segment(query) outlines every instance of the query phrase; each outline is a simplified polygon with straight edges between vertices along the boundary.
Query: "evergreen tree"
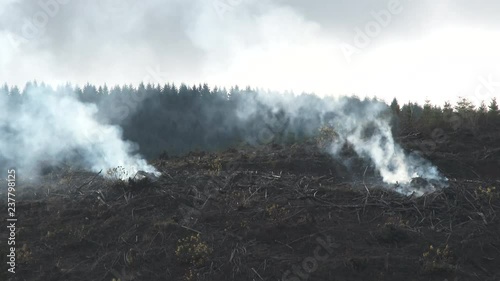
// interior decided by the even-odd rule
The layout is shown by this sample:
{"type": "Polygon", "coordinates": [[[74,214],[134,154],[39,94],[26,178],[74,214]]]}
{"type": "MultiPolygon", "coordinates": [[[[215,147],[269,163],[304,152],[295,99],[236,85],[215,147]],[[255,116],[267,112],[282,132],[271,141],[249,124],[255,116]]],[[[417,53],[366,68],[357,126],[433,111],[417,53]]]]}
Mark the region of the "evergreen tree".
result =
{"type": "Polygon", "coordinates": [[[489,123],[493,125],[497,125],[500,124],[500,120],[499,109],[497,102],[496,97],[493,97],[488,108],[489,108],[488,113],[488,117],[489,123]]]}
{"type": "Polygon", "coordinates": [[[78,86],[75,86],[74,92],[77,97],[81,97],[81,96],[83,93],[82,89],[77,85],[78,86]]]}
{"type": "Polygon", "coordinates": [[[7,84],[5,83],[0,89],[0,94],[5,95],[9,95],[9,88],[7,84]]]}
{"type": "Polygon", "coordinates": [[[105,95],[109,95],[109,90],[106,84],[104,84],[102,91],[102,93],[100,94],[105,95]]]}
{"type": "Polygon", "coordinates": [[[390,107],[392,111],[395,116],[399,116],[401,111],[400,107],[396,98],[394,98],[391,103],[390,107]]]}
{"type": "Polygon", "coordinates": [[[478,126],[479,124],[482,128],[486,124],[486,120],[488,109],[484,101],[482,101],[477,111],[478,117],[478,126]]]}
{"type": "Polygon", "coordinates": [[[89,83],[87,83],[83,88],[82,94],[80,98],[81,101],[91,103],[96,102],[98,97],[97,96],[97,90],[95,86],[96,85],[92,85],[89,83]]]}
{"type": "Polygon", "coordinates": [[[112,96],[116,96],[121,95],[122,90],[120,86],[118,85],[116,85],[111,89],[110,94],[112,96]]]}
{"type": "Polygon", "coordinates": [[[478,113],[481,115],[486,115],[487,111],[488,111],[488,109],[484,101],[482,101],[478,109],[478,113]]]}
{"type": "Polygon", "coordinates": [[[457,113],[462,119],[463,120],[462,127],[465,128],[472,130],[476,130],[478,117],[475,110],[475,106],[471,101],[464,97],[459,97],[459,101],[458,101],[456,106],[455,107],[455,111],[456,109],[457,113]]]}
{"type": "Polygon", "coordinates": [[[425,127],[423,128],[428,128],[432,127],[432,105],[430,102],[430,100],[426,99],[425,102],[424,107],[423,105],[422,117],[420,120],[421,126],[425,127]]]}
{"type": "Polygon", "coordinates": [[[202,98],[203,97],[209,97],[211,96],[211,92],[209,87],[208,84],[204,83],[200,90],[202,98]]]}
{"type": "Polygon", "coordinates": [[[475,108],[474,104],[466,98],[464,97],[459,97],[459,102],[458,100],[456,107],[455,105],[455,109],[459,114],[464,115],[474,112],[475,108]]]}
{"type": "Polygon", "coordinates": [[[496,99],[496,97],[493,97],[488,108],[489,108],[488,114],[491,116],[496,117],[499,115],[499,108],[496,99]]]}
{"type": "Polygon", "coordinates": [[[16,96],[21,95],[21,93],[18,87],[16,86],[12,86],[10,89],[10,95],[12,96],[16,96]]]}
{"type": "Polygon", "coordinates": [[[34,89],[35,89],[35,84],[34,86],[32,82],[27,82],[24,87],[21,94],[24,96],[26,96],[28,93],[30,91],[34,89]]]}
{"type": "Polygon", "coordinates": [[[453,109],[450,102],[448,101],[447,100],[444,104],[443,110],[443,114],[446,116],[444,117],[451,116],[453,112],[453,109]]]}
{"type": "Polygon", "coordinates": [[[411,132],[412,131],[414,126],[413,127],[414,118],[413,105],[410,101],[408,104],[404,104],[402,108],[401,109],[401,122],[402,130],[407,133],[411,132]]]}

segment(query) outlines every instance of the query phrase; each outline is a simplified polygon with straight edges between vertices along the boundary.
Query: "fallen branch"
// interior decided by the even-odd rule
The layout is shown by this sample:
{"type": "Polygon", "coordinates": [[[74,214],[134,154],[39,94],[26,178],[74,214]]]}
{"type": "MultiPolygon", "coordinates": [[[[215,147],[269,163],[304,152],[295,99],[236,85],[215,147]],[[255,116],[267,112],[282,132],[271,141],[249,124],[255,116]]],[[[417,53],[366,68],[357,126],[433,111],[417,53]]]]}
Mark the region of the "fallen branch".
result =
{"type": "Polygon", "coordinates": [[[75,189],[75,192],[79,192],[81,189],[82,188],[86,185],[90,184],[100,173],[101,175],[102,170],[102,168],[92,179],[78,187],[78,188],[75,189]]]}

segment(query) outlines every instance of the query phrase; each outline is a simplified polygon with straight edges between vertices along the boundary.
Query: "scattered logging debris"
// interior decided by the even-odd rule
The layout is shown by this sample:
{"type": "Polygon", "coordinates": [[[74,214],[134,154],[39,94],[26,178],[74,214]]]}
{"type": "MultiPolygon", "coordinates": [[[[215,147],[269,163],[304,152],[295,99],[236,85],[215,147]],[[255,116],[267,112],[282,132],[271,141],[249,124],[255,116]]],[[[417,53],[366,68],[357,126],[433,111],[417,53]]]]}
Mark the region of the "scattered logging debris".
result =
{"type": "MultiPolygon", "coordinates": [[[[55,178],[46,177],[37,187],[19,189],[18,209],[19,223],[18,274],[0,276],[2,280],[307,280],[500,280],[500,223],[498,213],[500,206],[499,178],[487,177],[480,179],[449,178],[449,187],[419,197],[401,195],[384,186],[366,165],[359,165],[359,170],[350,170],[319,150],[316,145],[306,143],[301,145],[233,149],[218,153],[193,153],[184,157],[159,158],[155,165],[162,175],[157,177],[141,172],[127,181],[110,181],[95,173],[68,173],[55,178]]],[[[415,179],[414,185],[427,184],[423,179],[415,179]]],[[[6,256],[6,247],[0,247],[1,255],[6,256]]]]}

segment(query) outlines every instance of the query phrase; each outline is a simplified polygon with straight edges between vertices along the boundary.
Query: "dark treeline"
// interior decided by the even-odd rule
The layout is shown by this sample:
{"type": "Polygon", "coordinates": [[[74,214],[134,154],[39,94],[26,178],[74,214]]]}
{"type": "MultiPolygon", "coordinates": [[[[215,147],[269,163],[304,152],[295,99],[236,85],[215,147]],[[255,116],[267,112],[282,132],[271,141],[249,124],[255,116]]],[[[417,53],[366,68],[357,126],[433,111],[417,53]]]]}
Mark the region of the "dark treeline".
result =
{"type": "MultiPolygon", "coordinates": [[[[42,83],[30,82],[21,91],[17,86],[10,87],[6,85],[0,88],[1,94],[9,96],[9,105],[21,104],[24,97],[35,92],[39,94],[45,91],[73,95],[82,102],[95,105],[98,110],[96,117],[102,122],[121,126],[124,138],[139,144],[140,152],[148,158],[153,158],[164,152],[173,155],[183,154],[193,150],[217,150],[248,143],[253,145],[271,142],[282,143],[291,143],[301,141],[316,134],[322,125],[327,123],[327,114],[321,104],[331,102],[332,98],[321,98],[312,94],[284,94],[277,100],[266,100],[263,96],[274,97],[277,93],[249,88],[241,89],[236,86],[228,90],[224,88],[211,88],[206,84],[193,86],[168,84],[163,85],[141,84],[136,87],[129,85],[110,87],[87,84],[83,87],[61,86],[54,90],[42,83]]],[[[500,122],[499,110],[496,98],[486,102],[477,107],[466,98],[460,98],[456,104],[448,102],[442,107],[427,102],[423,105],[412,103],[400,105],[396,99],[389,105],[384,104],[387,112],[392,116],[393,133],[397,136],[409,135],[417,132],[429,136],[438,128],[445,131],[465,130],[475,132],[498,130],[500,122]]],[[[345,97],[350,104],[381,102],[376,99],[345,97]]]]}
{"type": "Polygon", "coordinates": [[[476,134],[491,131],[497,131],[500,124],[500,119],[499,110],[496,98],[492,98],[487,104],[483,101],[478,108],[467,98],[459,97],[458,101],[454,104],[445,101],[444,107],[433,105],[427,100],[423,106],[416,103],[408,103],[400,106],[395,98],[390,105],[391,110],[397,121],[395,133],[399,135],[408,134],[414,132],[418,132],[427,135],[431,134],[437,128],[446,131],[468,131],[476,134]]]}

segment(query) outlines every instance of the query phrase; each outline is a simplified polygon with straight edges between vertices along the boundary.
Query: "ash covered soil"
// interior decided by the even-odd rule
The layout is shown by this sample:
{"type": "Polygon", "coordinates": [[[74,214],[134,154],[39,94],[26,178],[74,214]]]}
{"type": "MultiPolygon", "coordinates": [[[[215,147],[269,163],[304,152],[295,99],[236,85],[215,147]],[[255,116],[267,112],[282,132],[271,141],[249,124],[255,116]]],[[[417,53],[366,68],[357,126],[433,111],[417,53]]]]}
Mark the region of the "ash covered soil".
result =
{"type": "MultiPolygon", "coordinates": [[[[400,195],[380,181],[372,168],[346,151],[343,156],[351,164],[349,168],[322,151],[312,141],[288,146],[272,145],[231,149],[217,153],[193,152],[186,156],[169,158],[165,155],[153,163],[162,174],[159,178],[132,179],[127,181],[110,181],[92,173],[63,168],[53,170],[35,184],[22,184],[17,189],[16,274],[8,274],[6,264],[2,263],[0,280],[294,280],[496,280],[500,280],[500,185],[498,140],[492,140],[486,145],[475,142],[442,146],[427,155],[449,179],[449,187],[420,197],[400,195]]],[[[406,141],[405,149],[416,149],[415,142],[406,141]]],[[[0,249],[1,257],[8,255],[6,242],[0,249]]],[[[0,219],[5,222],[7,212],[1,212],[0,219]]]]}

